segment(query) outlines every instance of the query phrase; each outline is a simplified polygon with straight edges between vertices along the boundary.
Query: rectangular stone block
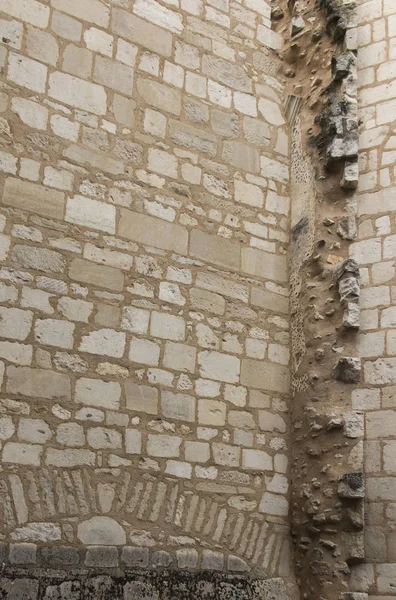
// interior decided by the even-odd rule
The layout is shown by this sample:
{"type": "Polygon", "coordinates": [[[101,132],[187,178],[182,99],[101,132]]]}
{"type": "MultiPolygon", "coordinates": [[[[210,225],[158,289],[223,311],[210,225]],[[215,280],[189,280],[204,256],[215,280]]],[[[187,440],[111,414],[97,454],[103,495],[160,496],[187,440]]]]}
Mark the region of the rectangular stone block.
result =
{"type": "Polygon", "coordinates": [[[106,382],[98,379],[80,378],[76,384],[76,402],[79,403],[90,406],[101,407],[113,410],[118,410],[120,404],[121,388],[119,383],[115,382],[106,382]]]}
{"type": "Polygon", "coordinates": [[[215,157],[217,150],[217,139],[214,135],[178,121],[172,120],[169,123],[169,129],[171,137],[174,142],[189,150],[199,151],[215,157]]]}
{"type": "Polygon", "coordinates": [[[154,23],[162,28],[168,29],[170,31],[180,34],[183,30],[183,16],[172,10],[166,8],[154,0],[135,0],[134,7],[133,6],[134,13],[143,18],[154,23]]]}
{"type": "Polygon", "coordinates": [[[157,26],[135,16],[126,11],[117,8],[113,8],[112,15],[112,30],[119,35],[124,38],[165,57],[169,57],[172,52],[172,34],[157,26]]]}
{"type": "Polygon", "coordinates": [[[158,389],[150,386],[136,384],[132,379],[126,379],[125,384],[126,408],[132,411],[143,412],[149,414],[156,415],[158,412],[158,389]]]}
{"type": "Polygon", "coordinates": [[[396,495],[396,477],[386,476],[388,477],[371,477],[367,478],[366,483],[367,495],[366,497],[369,502],[380,501],[390,501],[394,502],[396,495]]]}
{"type": "Polygon", "coordinates": [[[186,229],[180,225],[169,223],[151,216],[133,212],[126,209],[121,209],[121,216],[118,229],[118,234],[122,237],[129,239],[142,244],[176,252],[180,254],[186,254],[188,245],[188,233],[186,229]]]}
{"type": "Polygon", "coordinates": [[[68,222],[110,233],[115,233],[116,212],[116,208],[109,204],[78,195],[67,199],[65,220],[68,222]]]}
{"type": "Polygon", "coordinates": [[[48,25],[49,21],[50,11],[49,7],[42,4],[34,0],[0,0],[0,11],[6,14],[37,27],[45,29],[48,25]]]}
{"type": "Polygon", "coordinates": [[[248,287],[235,281],[224,278],[215,274],[202,272],[198,272],[196,280],[196,286],[204,289],[209,290],[228,297],[240,300],[246,303],[248,302],[249,295],[249,291],[248,287]]]}
{"type": "Polygon", "coordinates": [[[222,156],[224,161],[239,169],[239,168],[250,173],[259,173],[260,168],[259,163],[259,154],[257,149],[241,142],[236,141],[226,140],[223,144],[223,149],[222,156]]]}
{"type": "Polygon", "coordinates": [[[9,442],[4,445],[2,458],[3,462],[8,463],[39,466],[40,464],[40,458],[43,451],[43,447],[39,445],[24,444],[9,442]]]}
{"type": "Polygon", "coordinates": [[[69,377],[65,374],[58,373],[45,369],[34,369],[27,367],[18,367],[8,366],[7,373],[6,391],[10,394],[19,394],[30,397],[52,399],[62,399],[67,400],[71,399],[71,387],[69,377]]]}
{"type": "Polygon", "coordinates": [[[10,53],[8,63],[8,72],[7,79],[17,84],[18,85],[39,93],[44,93],[45,91],[47,78],[47,67],[41,63],[18,54],[10,53]]]}
{"type": "Polygon", "coordinates": [[[52,0],[52,7],[63,12],[71,15],[77,18],[97,25],[101,27],[105,28],[109,25],[110,15],[110,9],[103,3],[99,0],[52,0]]]}
{"type": "Polygon", "coordinates": [[[76,257],[72,262],[69,269],[69,277],[76,281],[116,291],[122,291],[124,284],[124,276],[121,270],[110,267],[96,264],[76,257]]]}
{"type": "Polygon", "coordinates": [[[195,373],[196,355],[196,348],[184,344],[180,344],[172,342],[167,342],[165,346],[165,351],[163,363],[166,368],[174,369],[180,371],[186,371],[191,373],[195,373]]]}
{"type": "Polygon", "coordinates": [[[283,393],[288,393],[289,389],[289,369],[283,366],[263,361],[259,361],[251,359],[242,359],[241,378],[241,384],[249,387],[283,393]]]}
{"type": "Polygon", "coordinates": [[[151,318],[150,334],[154,337],[176,341],[184,341],[185,337],[185,323],[184,318],[164,313],[153,312],[151,318]]]}
{"type": "MultiPolygon", "coordinates": [[[[386,411],[380,411],[368,412],[366,415],[366,433],[368,438],[375,439],[390,437],[394,437],[396,429],[396,411],[388,410],[386,411]]],[[[395,459],[396,461],[396,454],[395,459]]]]}
{"type": "Polygon", "coordinates": [[[192,308],[202,311],[207,311],[219,315],[223,315],[225,311],[226,304],[224,298],[218,294],[213,293],[206,290],[202,290],[197,288],[190,288],[190,299],[192,308]]]}
{"type": "Polygon", "coordinates": [[[233,89],[243,92],[252,92],[252,81],[242,66],[231,63],[221,58],[207,54],[203,58],[202,68],[204,74],[221,83],[233,89]]]}
{"type": "Polygon", "coordinates": [[[218,265],[232,271],[238,271],[240,267],[240,248],[239,244],[231,241],[219,236],[203,232],[197,229],[193,229],[191,233],[190,242],[190,255],[201,260],[218,265]]]}
{"type": "Polygon", "coordinates": [[[162,391],[161,394],[161,410],[165,418],[186,421],[191,423],[195,422],[195,411],[196,399],[192,396],[184,394],[173,394],[172,392],[162,391]]]}
{"type": "Polygon", "coordinates": [[[181,95],[180,91],[164,84],[153,81],[148,79],[138,78],[137,85],[138,93],[148,105],[152,106],[177,116],[180,115],[181,109],[181,95]]]}
{"type": "Polygon", "coordinates": [[[86,165],[91,166],[110,174],[119,175],[124,173],[124,168],[123,163],[106,155],[102,155],[77,145],[71,145],[63,152],[63,156],[82,165],[86,165]]]}
{"type": "Polygon", "coordinates": [[[167,458],[178,457],[180,454],[180,447],[182,440],[179,436],[161,435],[155,435],[149,434],[147,442],[147,451],[150,456],[159,457],[163,457],[167,458]]]}
{"type": "Polygon", "coordinates": [[[285,297],[257,288],[252,288],[251,295],[251,302],[253,306],[258,306],[258,307],[274,311],[275,312],[287,314],[289,313],[289,298],[285,297]]]}
{"type": "Polygon", "coordinates": [[[264,252],[257,249],[244,247],[246,248],[242,248],[242,271],[255,276],[266,279],[283,283],[287,281],[287,260],[285,256],[275,255],[264,252]]]}
{"type": "Polygon", "coordinates": [[[82,466],[95,466],[95,453],[89,450],[81,449],[60,449],[48,448],[46,452],[46,460],[45,458],[46,465],[51,466],[67,468],[82,466]]]}
{"type": "Polygon", "coordinates": [[[3,204],[38,214],[45,217],[59,219],[63,218],[65,199],[64,193],[35,184],[26,181],[22,181],[15,178],[8,178],[5,183],[2,201],[3,204]]]}
{"type": "Polygon", "coordinates": [[[99,115],[105,115],[107,110],[107,98],[105,90],[102,86],[95,84],[65,73],[55,72],[50,75],[49,82],[49,88],[48,95],[57,100],[74,107],[99,115]]]}
{"type": "Polygon", "coordinates": [[[240,359],[234,356],[213,351],[206,351],[198,353],[198,361],[200,368],[200,373],[201,377],[231,383],[236,383],[239,381],[240,365],[240,359]]]}
{"type": "Polygon", "coordinates": [[[96,82],[112,89],[120,92],[128,96],[132,96],[133,80],[134,72],[132,68],[119,62],[100,56],[96,56],[93,79],[96,82]]]}
{"type": "Polygon", "coordinates": [[[27,338],[30,332],[32,324],[33,313],[28,310],[23,310],[15,308],[0,307],[0,336],[5,338],[23,341],[27,338]]]}

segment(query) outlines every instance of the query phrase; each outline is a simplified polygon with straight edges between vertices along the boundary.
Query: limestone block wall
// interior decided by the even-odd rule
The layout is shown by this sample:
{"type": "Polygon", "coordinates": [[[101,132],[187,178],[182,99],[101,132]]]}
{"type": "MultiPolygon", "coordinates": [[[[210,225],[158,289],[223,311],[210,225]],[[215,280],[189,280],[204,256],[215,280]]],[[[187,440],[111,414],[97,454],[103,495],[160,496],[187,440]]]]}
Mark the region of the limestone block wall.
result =
{"type": "Polygon", "coordinates": [[[2,79],[0,94],[0,331],[1,417],[0,530],[7,548],[3,561],[14,566],[61,564],[105,569],[145,567],[235,572],[292,584],[288,514],[289,344],[287,251],[289,232],[289,146],[276,53],[282,40],[271,28],[269,3],[259,0],[0,0],[0,63],[2,79]]]}
{"type": "Polygon", "coordinates": [[[358,241],[351,246],[351,254],[361,262],[362,284],[362,322],[359,340],[359,350],[363,366],[362,383],[353,396],[355,407],[364,412],[365,426],[365,465],[367,489],[366,504],[366,564],[353,568],[351,582],[354,591],[369,593],[369,598],[390,598],[396,595],[396,410],[395,281],[396,230],[395,213],[395,114],[396,4],[390,0],[373,0],[368,2],[360,2],[358,9],[359,23],[358,33],[359,39],[359,104],[361,128],[360,141],[360,164],[361,172],[358,191],[358,241]]]}

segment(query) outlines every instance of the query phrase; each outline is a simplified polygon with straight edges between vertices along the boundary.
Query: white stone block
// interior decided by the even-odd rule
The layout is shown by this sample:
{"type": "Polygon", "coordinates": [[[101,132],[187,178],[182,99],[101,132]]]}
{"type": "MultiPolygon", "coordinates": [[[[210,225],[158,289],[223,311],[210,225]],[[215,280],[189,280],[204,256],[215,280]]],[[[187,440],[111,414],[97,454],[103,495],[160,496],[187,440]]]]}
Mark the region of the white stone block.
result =
{"type": "Polygon", "coordinates": [[[81,196],[77,195],[67,200],[65,221],[110,233],[115,233],[116,208],[111,205],[81,196]]]}

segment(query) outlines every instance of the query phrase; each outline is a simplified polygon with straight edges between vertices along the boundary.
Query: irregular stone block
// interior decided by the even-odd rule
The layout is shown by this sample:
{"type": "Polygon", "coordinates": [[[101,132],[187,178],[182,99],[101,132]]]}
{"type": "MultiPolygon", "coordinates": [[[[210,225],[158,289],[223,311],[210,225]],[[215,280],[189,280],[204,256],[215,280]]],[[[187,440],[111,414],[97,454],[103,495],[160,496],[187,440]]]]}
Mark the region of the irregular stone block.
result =
{"type": "Polygon", "coordinates": [[[77,536],[82,543],[88,545],[122,545],[126,543],[126,535],[124,530],[119,523],[110,517],[102,516],[98,516],[82,522],[78,525],[77,536]]]}
{"type": "Polygon", "coordinates": [[[365,488],[364,475],[361,471],[356,473],[349,473],[345,474],[339,478],[338,489],[338,495],[342,498],[364,498],[365,494],[365,488]]]}
{"type": "Polygon", "coordinates": [[[332,373],[334,379],[341,381],[345,383],[359,383],[361,376],[361,361],[359,358],[349,357],[343,357],[339,359],[339,360],[332,373]]]}

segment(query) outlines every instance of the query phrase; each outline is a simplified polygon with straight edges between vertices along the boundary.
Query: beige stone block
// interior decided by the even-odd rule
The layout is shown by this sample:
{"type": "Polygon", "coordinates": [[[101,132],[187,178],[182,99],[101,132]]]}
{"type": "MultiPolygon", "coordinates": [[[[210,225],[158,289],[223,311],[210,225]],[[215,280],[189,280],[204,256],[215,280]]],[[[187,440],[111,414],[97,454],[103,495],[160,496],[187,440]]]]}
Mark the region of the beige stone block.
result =
{"type": "Polygon", "coordinates": [[[100,329],[102,330],[92,331],[87,335],[82,337],[79,349],[82,352],[86,352],[92,354],[108,356],[114,358],[122,358],[124,353],[125,341],[125,333],[115,331],[112,329],[100,329]]]}
{"type": "Polygon", "coordinates": [[[225,278],[218,275],[201,271],[197,273],[196,282],[196,286],[207,290],[215,292],[224,296],[240,300],[246,303],[248,302],[249,294],[249,290],[247,286],[232,280],[225,279],[225,278]]]}
{"type": "Polygon", "coordinates": [[[285,314],[289,314],[289,299],[286,297],[266,291],[262,289],[256,288],[252,288],[251,295],[251,302],[253,306],[257,306],[261,308],[267,309],[278,313],[280,312],[285,314]]]}
{"type": "Polygon", "coordinates": [[[127,454],[137,454],[141,455],[142,451],[142,433],[135,429],[127,429],[125,432],[125,446],[127,454]]]}
{"type": "Polygon", "coordinates": [[[21,366],[27,366],[31,365],[32,359],[32,355],[33,351],[32,346],[14,342],[0,341],[0,358],[8,360],[10,362],[17,364],[21,366]]]}
{"type": "Polygon", "coordinates": [[[193,373],[195,372],[196,358],[196,348],[182,344],[171,342],[166,342],[163,363],[166,368],[193,373]]]}
{"type": "Polygon", "coordinates": [[[19,420],[17,435],[19,440],[35,444],[44,444],[48,441],[53,437],[53,433],[50,428],[48,424],[44,421],[40,419],[29,419],[23,418],[19,420]]]}
{"type": "Polygon", "coordinates": [[[56,66],[59,54],[58,44],[54,36],[33,27],[29,26],[27,32],[27,52],[29,56],[47,64],[54,66],[56,66]]]}
{"type": "Polygon", "coordinates": [[[38,248],[34,247],[16,244],[12,250],[11,256],[12,262],[15,266],[30,269],[34,269],[46,272],[61,273],[64,271],[65,266],[65,262],[63,257],[60,253],[42,248],[38,248]]]}
{"type": "Polygon", "coordinates": [[[258,153],[257,149],[241,142],[236,141],[226,140],[223,144],[223,150],[222,154],[223,160],[236,168],[239,168],[250,173],[259,173],[260,169],[259,153],[258,153]]]}
{"type": "Polygon", "coordinates": [[[0,307],[0,337],[23,341],[27,338],[31,330],[33,314],[31,311],[14,308],[0,307]]]}
{"type": "Polygon", "coordinates": [[[240,360],[234,356],[213,351],[203,351],[198,354],[198,361],[200,369],[200,373],[201,377],[231,383],[238,383],[240,370],[240,360]]]}
{"type": "Polygon", "coordinates": [[[118,94],[114,94],[114,97],[112,107],[115,119],[117,122],[128,127],[133,127],[135,120],[135,114],[136,102],[133,100],[125,97],[118,94]]]}
{"type": "Polygon", "coordinates": [[[94,167],[102,171],[115,175],[119,175],[124,173],[124,166],[122,162],[114,159],[107,155],[102,155],[77,145],[70,146],[63,152],[63,156],[82,165],[94,167]]]}
{"type": "Polygon", "coordinates": [[[195,309],[205,311],[219,315],[224,314],[226,305],[224,298],[218,294],[197,288],[190,288],[190,296],[191,306],[195,309]]]}
{"type": "Polygon", "coordinates": [[[287,281],[287,260],[285,256],[271,254],[252,248],[242,248],[242,271],[255,276],[283,283],[287,281]]]}
{"type": "Polygon", "coordinates": [[[110,233],[115,233],[116,212],[116,208],[112,205],[82,196],[75,196],[67,199],[65,220],[68,222],[110,233]]]}
{"type": "Polygon", "coordinates": [[[226,404],[223,402],[214,400],[206,399],[202,399],[198,401],[198,421],[200,425],[220,426],[224,426],[226,421],[226,404]]]}
{"type": "Polygon", "coordinates": [[[233,89],[248,93],[253,91],[252,80],[241,65],[236,65],[235,63],[231,63],[221,58],[208,54],[203,57],[202,68],[204,74],[221,83],[233,89]]]}
{"type": "Polygon", "coordinates": [[[218,265],[232,271],[238,271],[240,267],[240,245],[224,238],[203,232],[197,229],[193,229],[191,233],[190,242],[190,255],[201,260],[218,265]]]}
{"type": "Polygon", "coordinates": [[[49,21],[50,11],[49,7],[42,4],[34,0],[0,0],[0,12],[4,12],[6,14],[37,27],[45,29],[47,26],[49,21]]]}
{"type": "Polygon", "coordinates": [[[11,52],[8,58],[8,79],[21,86],[42,94],[44,93],[47,79],[47,67],[41,63],[11,52]]]}
{"type": "Polygon", "coordinates": [[[195,415],[196,399],[192,396],[184,394],[176,394],[166,391],[161,391],[161,409],[162,413],[165,418],[185,421],[193,423],[196,419],[195,415]]]}
{"type": "Polygon", "coordinates": [[[103,449],[120,449],[122,446],[122,438],[121,434],[117,431],[108,428],[98,427],[89,428],[87,434],[87,441],[89,446],[93,448],[98,450],[103,449]]]}
{"type": "Polygon", "coordinates": [[[260,208],[263,206],[264,198],[263,192],[259,187],[245,182],[238,179],[236,179],[234,183],[235,187],[235,200],[244,204],[260,208]]]}
{"type": "Polygon", "coordinates": [[[252,470],[260,472],[269,471],[273,471],[273,461],[271,456],[266,452],[261,450],[247,449],[243,449],[242,454],[242,465],[244,469],[252,470]]]}
{"type": "Polygon", "coordinates": [[[99,0],[52,0],[52,7],[58,10],[71,15],[77,18],[97,25],[105,28],[109,25],[110,15],[110,9],[99,0]]]}
{"type": "Polygon", "coordinates": [[[69,377],[65,374],[57,373],[49,370],[37,369],[33,369],[26,367],[13,367],[11,366],[7,368],[7,378],[6,389],[7,393],[16,394],[38,398],[43,398],[50,399],[54,398],[68,400],[71,398],[71,389],[69,377]]]}
{"type": "Polygon", "coordinates": [[[99,115],[105,115],[107,111],[107,98],[106,93],[103,87],[94,83],[88,82],[68,74],[57,72],[50,74],[48,95],[53,98],[63,103],[99,115]]]}
{"type": "Polygon", "coordinates": [[[69,44],[64,51],[62,67],[63,71],[84,79],[90,78],[92,72],[93,56],[92,52],[85,48],[81,48],[71,44],[69,44]]]}
{"type": "Polygon", "coordinates": [[[171,56],[172,50],[172,34],[164,29],[137,17],[128,12],[115,7],[112,11],[112,30],[119,35],[124,38],[165,57],[171,56]]]}
{"type": "MultiPolygon", "coordinates": [[[[262,431],[286,433],[287,427],[284,419],[281,415],[268,412],[269,411],[259,410],[259,426],[262,431]]],[[[250,403],[251,407],[253,405],[250,403]]]]}
{"type": "Polygon", "coordinates": [[[171,154],[158,149],[149,149],[148,158],[148,168],[153,171],[162,175],[176,179],[177,177],[178,162],[176,157],[171,154]]]}
{"type": "Polygon", "coordinates": [[[240,465],[241,449],[240,447],[230,445],[221,443],[213,443],[212,448],[214,463],[218,465],[230,467],[237,467],[240,465]]]}
{"type": "Polygon", "coordinates": [[[214,108],[211,112],[211,124],[214,132],[221,136],[226,137],[237,137],[239,130],[239,120],[237,115],[235,114],[223,112],[214,108]]]}
{"type": "Polygon", "coordinates": [[[132,96],[133,80],[134,72],[132,68],[128,66],[104,57],[96,55],[93,79],[98,83],[129,96],[132,96]]]}
{"type": "Polygon", "coordinates": [[[51,29],[59,36],[70,41],[77,42],[81,40],[82,32],[82,23],[64,14],[57,11],[53,11],[52,19],[51,24],[51,29]]]}
{"type": "Polygon", "coordinates": [[[108,266],[98,265],[82,259],[76,258],[71,263],[69,270],[69,277],[73,280],[99,287],[116,291],[122,291],[124,284],[124,276],[122,271],[108,266]]]}
{"type": "Polygon", "coordinates": [[[118,410],[120,404],[121,388],[119,383],[115,382],[106,382],[99,379],[81,378],[76,382],[75,402],[89,406],[100,407],[112,410],[118,410]]]}
{"type": "Polygon", "coordinates": [[[287,516],[289,513],[289,504],[287,500],[284,496],[279,495],[268,492],[265,492],[259,507],[260,512],[271,515],[278,516],[287,516]]]}
{"type": "Polygon", "coordinates": [[[209,443],[204,442],[190,441],[185,441],[185,460],[190,462],[197,463],[206,463],[210,458],[210,447],[209,443]]]}
{"type": "Polygon", "coordinates": [[[131,411],[142,412],[153,415],[158,414],[158,389],[150,386],[136,384],[133,380],[127,379],[125,382],[126,408],[131,411]]]}
{"type": "Polygon", "coordinates": [[[70,349],[73,347],[74,338],[73,337],[75,325],[66,321],[54,319],[46,319],[42,320],[36,320],[34,331],[35,333],[35,340],[41,344],[45,345],[56,346],[61,348],[70,349]]]}
{"type": "Polygon", "coordinates": [[[131,342],[129,354],[129,359],[133,362],[140,364],[144,364],[150,366],[158,366],[159,362],[160,350],[160,345],[148,340],[137,338],[133,338],[131,342]]]}
{"type": "Polygon", "coordinates": [[[270,141],[270,128],[268,124],[259,119],[255,119],[250,117],[245,117],[243,120],[243,127],[244,135],[247,141],[255,145],[260,146],[269,147],[270,141]]]}
{"type": "Polygon", "coordinates": [[[185,337],[185,320],[181,317],[153,311],[151,317],[150,334],[154,337],[176,341],[184,341],[185,337]]]}
{"type": "Polygon", "coordinates": [[[251,359],[242,359],[241,378],[241,383],[246,386],[265,390],[283,393],[288,393],[289,389],[289,379],[290,375],[287,367],[266,362],[267,361],[259,361],[251,359]]]}
{"type": "Polygon", "coordinates": [[[138,92],[141,97],[148,105],[153,106],[163,111],[169,112],[174,115],[178,116],[181,112],[181,94],[179,90],[158,82],[140,77],[137,79],[137,86],[138,92]]]}
{"type": "Polygon", "coordinates": [[[133,9],[135,14],[148,20],[163,28],[176,33],[181,34],[183,30],[183,16],[172,10],[166,8],[154,0],[135,0],[134,7],[133,9]]]}
{"type": "Polygon", "coordinates": [[[43,187],[29,182],[23,181],[13,178],[8,178],[5,183],[2,203],[20,209],[39,214],[46,217],[59,219],[63,219],[64,203],[64,193],[43,187]]]}
{"type": "Polygon", "coordinates": [[[149,456],[169,458],[175,457],[179,457],[180,453],[180,449],[182,438],[177,436],[163,435],[157,435],[149,434],[147,442],[147,451],[149,456]]]}
{"type": "Polygon", "coordinates": [[[366,414],[366,434],[369,439],[377,439],[395,436],[394,435],[396,424],[396,411],[388,410],[384,411],[374,411],[366,414]]]}
{"type": "Polygon", "coordinates": [[[12,110],[18,115],[22,122],[31,127],[43,130],[45,130],[47,126],[48,116],[48,110],[36,102],[16,97],[12,99],[12,110]]]}
{"type": "Polygon", "coordinates": [[[214,135],[185,124],[179,121],[171,120],[170,119],[169,126],[170,135],[174,142],[189,150],[199,151],[215,157],[217,150],[217,139],[214,135]]]}
{"type": "Polygon", "coordinates": [[[79,449],[62,449],[60,450],[52,448],[48,448],[46,455],[46,465],[64,468],[69,468],[81,466],[95,466],[95,453],[89,450],[79,449]]]}
{"type": "Polygon", "coordinates": [[[43,449],[40,445],[25,444],[8,442],[4,446],[2,458],[3,462],[26,465],[40,466],[40,459],[43,449]]]}
{"type": "Polygon", "coordinates": [[[188,242],[188,233],[186,229],[179,225],[164,222],[163,220],[139,213],[135,213],[125,209],[121,209],[121,216],[119,224],[118,232],[120,236],[139,243],[176,252],[180,254],[186,254],[188,242]]]}

